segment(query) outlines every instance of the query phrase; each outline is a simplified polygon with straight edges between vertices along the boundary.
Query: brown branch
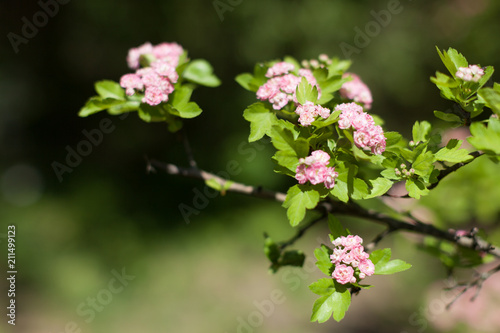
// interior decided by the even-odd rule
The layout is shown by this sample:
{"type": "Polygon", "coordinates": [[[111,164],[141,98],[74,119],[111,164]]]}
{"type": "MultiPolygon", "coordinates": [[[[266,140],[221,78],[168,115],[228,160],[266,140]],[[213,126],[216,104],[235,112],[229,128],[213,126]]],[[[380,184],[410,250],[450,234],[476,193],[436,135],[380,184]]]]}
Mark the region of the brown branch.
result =
{"type": "MultiPolygon", "coordinates": [[[[368,210],[351,201],[346,203],[331,200],[320,202],[316,208],[323,213],[327,212],[339,215],[344,215],[362,218],[380,224],[386,225],[391,232],[403,230],[431,236],[451,242],[463,247],[472,249],[479,252],[485,252],[500,258],[500,248],[495,248],[489,243],[474,235],[467,237],[458,237],[453,233],[438,228],[432,225],[424,223],[413,217],[408,217],[408,221],[400,220],[372,210],[368,210]]],[[[223,186],[229,181],[211,173],[195,168],[182,168],[175,165],[161,162],[154,160],[148,160],[147,170],[150,172],[157,169],[162,170],[169,174],[204,180],[214,179],[223,186]]],[[[235,182],[232,182],[224,189],[229,192],[233,192],[260,198],[273,200],[279,202],[284,202],[286,197],[285,193],[278,192],[235,182]]],[[[306,227],[300,236],[311,226],[319,221],[314,221],[311,225],[306,227]]]]}
{"type": "Polygon", "coordinates": [[[303,227],[299,229],[295,235],[287,241],[280,243],[280,249],[283,250],[287,247],[293,244],[304,235],[306,231],[317,223],[321,221],[327,217],[326,214],[325,214],[316,219],[313,220],[307,224],[303,227]]]}
{"type": "Polygon", "coordinates": [[[474,158],[468,162],[458,163],[454,164],[454,165],[443,170],[442,170],[437,178],[438,179],[436,183],[431,184],[428,188],[430,190],[436,187],[440,182],[443,179],[450,174],[467,165],[472,162],[477,158],[485,154],[479,151],[475,151],[468,154],[474,158]]]}

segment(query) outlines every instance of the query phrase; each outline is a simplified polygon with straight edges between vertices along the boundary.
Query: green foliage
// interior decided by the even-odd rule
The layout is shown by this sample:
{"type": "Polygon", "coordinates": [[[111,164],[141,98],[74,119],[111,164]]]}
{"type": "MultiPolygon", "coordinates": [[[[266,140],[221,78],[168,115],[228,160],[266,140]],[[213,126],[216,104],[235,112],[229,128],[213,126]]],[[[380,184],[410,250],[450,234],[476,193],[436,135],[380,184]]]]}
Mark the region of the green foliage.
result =
{"type": "MultiPolygon", "coordinates": [[[[175,132],[183,127],[182,119],[188,119],[196,117],[201,114],[202,110],[195,102],[191,101],[191,97],[195,88],[195,84],[211,87],[216,87],[220,85],[220,81],[213,73],[213,68],[207,61],[203,59],[188,61],[185,53],[179,60],[177,71],[180,77],[178,82],[174,86],[174,91],[170,94],[167,102],[163,102],[157,105],[150,105],[142,102],[144,94],[140,92],[136,92],[131,96],[126,95],[124,89],[116,82],[105,80],[96,82],[95,87],[98,96],[91,97],[83,107],[79,110],[79,116],[86,117],[95,113],[106,110],[112,115],[119,115],[126,112],[137,111],[139,118],[146,122],[165,122],[169,131],[175,132]],[[186,83],[182,83],[183,80],[189,81],[186,83]]],[[[148,66],[154,58],[152,55],[143,55],[141,58],[141,66],[148,66]]]]}
{"type": "Polygon", "coordinates": [[[303,76],[300,83],[297,87],[296,92],[297,102],[303,105],[307,103],[308,101],[314,103],[315,105],[318,99],[318,91],[316,87],[308,83],[307,79],[303,76]]]}
{"type": "Polygon", "coordinates": [[[470,129],[472,136],[467,139],[469,143],[473,145],[476,149],[481,150],[490,155],[500,155],[500,119],[493,117],[491,117],[488,122],[488,126],[486,126],[480,122],[476,122],[471,125],[470,129]]]}
{"type": "Polygon", "coordinates": [[[291,266],[302,267],[305,259],[305,256],[303,252],[298,250],[294,250],[282,252],[281,247],[277,244],[266,234],[265,237],[265,241],[264,252],[271,263],[270,270],[272,273],[276,273],[281,267],[286,266],[291,266]]]}
{"type": "Polygon", "coordinates": [[[320,196],[318,192],[312,189],[302,185],[295,185],[288,190],[287,194],[286,199],[283,204],[283,207],[287,208],[287,216],[289,220],[292,227],[296,226],[304,219],[307,209],[314,209],[319,202],[320,196]]]}
{"type": "Polygon", "coordinates": [[[344,286],[339,284],[331,279],[323,278],[314,283],[309,286],[310,290],[321,297],[316,300],[313,306],[311,321],[317,321],[321,323],[325,322],[332,317],[337,321],[342,320],[351,303],[351,295],[349,290],[344,286]]]}
{"type": "Polygon", "coordinates": [[[399,259],[391,260],[391,250],[389,247],[384,249],[376,250],[371,253],[369,258],[375,266],[375,273],[373,274],[380,275],[384,275],[393,274],[404,271],[412,267],[411,265],[399,259]]]}

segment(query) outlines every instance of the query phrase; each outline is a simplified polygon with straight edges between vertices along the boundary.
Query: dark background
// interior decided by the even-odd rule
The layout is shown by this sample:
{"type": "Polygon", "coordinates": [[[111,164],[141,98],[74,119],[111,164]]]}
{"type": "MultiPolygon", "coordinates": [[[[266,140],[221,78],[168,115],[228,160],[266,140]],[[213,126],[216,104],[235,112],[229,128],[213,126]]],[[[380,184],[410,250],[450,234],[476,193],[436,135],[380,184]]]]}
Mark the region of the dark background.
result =
{"type": "MultiPolygon", "coordinates": [[[[344,58],[341,42],[358,48],[358,52],[348,56],[354,61],[351,70],[360,75],[372,90],[374,101],[372,112],[386,120],[385,129],[410,134],[414,120],[433,119],[432,110],[445,110],[453,106],[441,98],[429,79],[437,70],[445,72],[435,49],[457,48],[471,63],[499,67],[500,3],[488,0],[408,1],[285,1],[241,0],[219,15],[213,1],[74,1],[58,5],[58,11],[15,51],[8,37],[10,32],[21,36],[25,17],[30,23],[42,8],[37,1],[4,1],[0,3],[1,48],[0,53],[0,234],[5,234],[7,225],[16,224],[19,268],[18,320],[23,332],[60,332],[68,321],[75,321],[84,332],[171,332],[236,332],[239,317],[246,318],[256,309],[253,300],[269,299],[271,289],[281,287],[288,299],[254,331],[325,332],[337,326],[332,323],[321,325],[307,323],[313,299],[307,288],[314,278],[302,278],[298,292],[290,291],[284,279],[266,274],[267,261],[261,251],[263,231],[273,232],[279,240],[293,234],[279,205],[233,195],[214,198],[186,223],[178,208],[181,203],[193,206],[194,189],[205,189],[198,181],[161,174],[146,174],[145,156],[187,166],[180,139],[168,132],[163,124],[146,124],[133,114],[123,120],[104,113],[81,119],[76,113],[94,93],[93,82],[104,79],[117,80],[128,71],[125,59],[128,49],[145,43],[177,42],[189,51],[190,57],[208,59],[223,83],[218,89],[198,88],[193,97],[204,110],[201,116],[185,123],[199,167],[214,172],[225,171],[227,161],[234,159],[243,166],[236,180],[284,192],[290,180],[274,174],[269,143],[256,159],[237,151],[247,138],[249,126],[242,117],[243,110],[256,98],[233,81],[236,75],[252,70],[255,63],[290,55],[298,59],[314,59],[321,53],[344,58]],[[78,305],[107,286],[112,270],[124,267],[137,278],[88,324],[75,311],[78,305]],[[85,137],[82,131],[96,129],[103,118],[112,119],[113,129],[70,173],[64,173],[60,182],[54,171],[54,162],[65,164],[68,146],[74,150],[85,137]],[[373,13],[378,13],[399,2],[398,13],[389,16],[386,24],[366,40],[364,45],[356,44],[359,32],[375,21],[373,13]]],[[[365,332],[380,331],[355,321],[355,315],[367,316],[386,332],[414,331],[418,327],[407,319],[418,308],[420,294],[429,281],[445,276],[436,261],[433,274],[408,273],[404,283],[392,277],[376,286],[380,295],[401,292],[410,281],[423,281],[420,291],[412,291],[399,307],[390,301],[382,309],[362,309],[359,301],[344,322],[344,331],[365,332]],[[385,313],[399,309],[397,317],[385,313]]],[[[467,212],[453,219],[456,223],[483,222],[490,226],[497,214],[495,207],[490,215],[475,214],[474,205],[467,212]]],[[[320,229],[297,246],[310,253],[325,230],[320,229]]],[[[398,256],[417,265],[422,255],[402,246],[398,256]]],[[[362,224],[351,227],[369,235],[374,227],[362,224]]],[[[407,243],[407,239],[395,239],[393,245],[407,243]]],[[[446,214],[436,219],[445,225],[446,214]]],[[[375,301],[366,296],[366,304],[375,301]]]]}

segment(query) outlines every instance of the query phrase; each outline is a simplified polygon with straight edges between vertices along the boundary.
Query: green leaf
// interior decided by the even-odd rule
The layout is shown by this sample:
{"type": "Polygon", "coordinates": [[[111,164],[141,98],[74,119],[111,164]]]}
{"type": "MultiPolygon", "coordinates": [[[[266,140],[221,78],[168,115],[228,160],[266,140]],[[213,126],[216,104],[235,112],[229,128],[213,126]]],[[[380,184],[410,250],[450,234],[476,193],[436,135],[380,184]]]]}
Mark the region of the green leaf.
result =
{"type": "Polygon", "coordinates": [[[403,261],[398,259],[394,260],[390,260],[392,254],[390,248],[386,248],[384,249],[380,249],[372,252],[369,258],[375,266],[375,275],[384,275],[397,273],[411,268],[411,265],[403,261]]]}
{"type": "Polygon", "coordinates": [[[348,234],[347,230],[344,228],[340,222],[340,220],[333,215],[332,214],[328,214],[328,225],[333,239],[335,239],[342,236],[347,236],[348,234]]]}
{"type": "Polygon", "coordinates": [[[425,121],[420,122],[416,121],[413,127],[412,132],[413,136],[413,140],[415,143],[419,142],[423,142],[427,141],[428,138],[431,130],[431,125],[429,122],[425,121]]]}
{"type": "MultiPolygon", "coordinates": [[[[326,127],[336,122],[337,122],[338,118],[342,111],[341,110],[337,110],[337,111],[332,112],[328,118],[326,119],[324,119],[320,117],[311,124],[317,128],[321,128],[326,127]]],[[[321,103],[319,102],[319,104],[323,104],[321,103]]]]}
{"type": "Polygon", "coordinates": [[[365,199],[368,199],[377,197],[381,196],[387,192],[392,187],[393,183],[392,181],[384,177],[380,177],[374,180],[370,180],[369,182],[371,186],[371,190],[369,195],[365,196],[365,199]]]}
{"type": "Polygon", "coordinates": [[[435,160],[434,155],[432,152],[428,151],[427,152],[423,152],[419,155],[416,158],[411,167],[415,170],[415,174],[419,175],[425,179],[431,174],[434,168],[433,164],[435,160]]]}
{"type": "Polygon", "coordinates": [[[310,285],[310,289],[315,293],[323,297],[321,297],[314,302],[311,320],[312,322],[317,321],[321,323],[325,322],[332,317],[338,322],[344,318],[345,314],[349,307],[351,302],[351,295],[349,289],[335,282],[331,279],[324,278],[310,285]]]}
{"type": "Polygon", "coordinates": [[[384,132],[384,135],[386,139],[386,147],[389,147],[394,146],[401,142],[403,137],[402,136],[400,133],[396,132],[384,132]]]}
{"type": "Polygon", "coordinates": [[[459,67],[467,67],[468,63],[465,57],[456,50],[452,48],[450,48],[446,51],[441,52],[436,46],[436,48],[441,59],[446,67],[450,73],[454,77],[459,67]]]}
{"type": "Polygon", "coordinates": [[[137,111],[140,105],[140,101],[127,101],[120,104],[116,105],[113,106],[108,109],[108,113],[112,115],[117,115],[133,111],[137,111]]]}
{"type": "Polygon", "coordinates": [[[159,122],[167,120],[167,117],[166,112],[162,107],[158,106],[152,106],[148,104],[142,103],[141,103],[138,110],[138,114],[141,119],[146,122],[159,122]]]}
{"type": "Polygon", "coordinates": [[[113,81],[107,80],[102,80],[104,81],[99,81],[95,83],[95,89],[98,94],[103,98],[111,98],[121,100],[125,100],[125,92],[123,88],[117,83],[113,81]]]}
{"type": "Polygon", "coordinates": [[[297,226],[303,219],[305,217],[306,209],[314,209],[320,200],[320,196],[318,192],[300,185],[295,185],[288,190],[286,198],[283,204],[283,207],[287,208],[287,216],[292,227],[297,226]]]}
{"type": "Polygon", "coordinates": [[[171,108],[168,109],[170,113],[171,113],[182,118],[193,118],[197,116],[202,113],[201,108],[194,102],[190,102],[190,100],[193,90],[192,86],[184,85],[176,88],[172,95],[171,108]]]}
{"type": "Polygon", "coordinates": [[[281,254],[279,247],[271,238],[266,235],[265,236],[265,242],[264,251],[267,257],[271,262],[272,263],[277,263],[279,258],[281,254]]]}
{"type": "Polygon", "coordinates": [[[460,149],[462,142],[461,140],[451,139],[446,146],[441,149],[437,152],[435,156],[435,160],[440,161],[454,163],[461,163],[470,161],[473,158],[466,149],[460,149]]]}
{"type": "Polygon", "coordinates": [[[243,88],[250,91],[255,92],[255,91],[251,85],[250,83],[252,82],[253,78],[254,78],[252,74],[248,73],[244,73],[240,74],[235,78],[236,82],[240,84],[243,88]]]}
{"type": "Polygon", "coordinates": [[[498,91],[492,88],[484,88],[478,91],[478,95],[482,98],[483,98],[486,103],[486,106],[490,108],[494,113],[500,116],[500,91],[498,91]]]}
{"type": "Polygon", "coordinates": [[[98,112],[124,103],[124,101],[111,98],[103,98],[99,96],[94,96],[89,99],[86,103],[80,110],[78,114],[81,117],[86,117],[90,115],[98,112]]]}
{"type": "Polygon", "coordinates": [[[309,83],[305,77],[302,77],[300,84],[297,87],[296,91],[296,95],[298,103],[303,105],[308,101],[312,102],[316,104],[318,99],[318,91],[316,87],[310,84],[309,83]]]}
{"type": "Polygon", "coordinates": [[[325,275],[330,276],[332,276],[331,275],[333,271],[333,264],[331,261],[330,256],[333,252],[333,250],[324,245],[321,245],[321,247],[314,250],[314,254],[317,260],[316,265],[325,275]]]}
{"type": "Polygon", "coordinates": [[[408,192],[410,197],[417,199],[420,199],[421,196],[428,195],[429,191],[426,187],[420,180],[411,178],[407,180],[405,186],[405,187],[408,192]]]}
{"type": "Polygon", "coordinates": [[[457,115],[452,113],[446,113],[441,111],[435,110],[434,113],[434,115],[438,118],[447,122],[451,122],[462,123],[462,119],[457,115]]]}
{"type": "Polygon", "coordinates": [[[243,115],[244,119],[250,122],[250,134],[248,140],[250,142],[256,141],[260,139],[265,135],[269,136],[273,125],[275,125],[277,121],[276,115],[267,108],[266,108],[264,104],[259,102],[251,105],[244,111],[243,115]]]}
{"type": "Polygon", "coordinates": [[[210,87],[218,87],[221,83],[218,77],[213,74],[213,69],[209,62],[203,59],[198,59],[190,62],[187,66],[182,74],[184,78],[192,82],[202,85],[210,87]]]}
{"type": "Polygon", "coordinates": [[[298,250],[291,250],[283,253],[282,257],[279,262],[280,266],[291,266],[302,267],[304,263],[305,259],[305,256],[303,252],[298,250]]]}
{"type": "Polygon", "coordinates": [[[306,139],[302,138],[295,138],[294,133],[290,129],[281,127],[281,123],[277,121],[278,125],[273,125],[270,134],[273,146],[277,149],[281,151],[292,153],[298,157],[304,157],[308,155],[309,150],[309,146],[306,139]]]}
{"type": "Polygon", "coordinates": [[[484,151],[486,154],[495,155],[500,155],[500,120],[491,116],[488,122],[488,128],[483,124],[479,122],[475,122],[471,124],[470,129],[472,136],[467,139],[469,143],[475,147],[476,149],[484,151]]]}
{"type": "Polygon", "coordinates": [[[349,169],[346,169],[339,166],[340,167],[336,167],[336,171],[340,174],[339,175],[335,181],[335,184],[333,188],[330,192],[332,195],[343,202],[347,203],[349,200],[348,177],[349,169]]]}

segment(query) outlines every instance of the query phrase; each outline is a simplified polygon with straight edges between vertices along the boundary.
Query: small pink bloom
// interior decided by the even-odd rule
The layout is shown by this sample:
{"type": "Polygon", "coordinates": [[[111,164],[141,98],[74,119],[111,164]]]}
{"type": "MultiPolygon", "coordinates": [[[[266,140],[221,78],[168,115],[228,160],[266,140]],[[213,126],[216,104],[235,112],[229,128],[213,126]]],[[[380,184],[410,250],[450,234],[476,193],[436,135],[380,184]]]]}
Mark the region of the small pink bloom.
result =
{"type": "Polygon", "coordinates": [[[371,93],[369,89],[365,83],[355,74],[351,73],[345,73],[342,77],[352,77],[352,80],[343,84],[340,90],[340,95],[344,98],[350,99],[358,103],[364,104],[366,109],[370,109],[373,101],[371,93]]]}
{"type": "Polygon", "coordinates": [[[363,242],[362,238],[356,235],[349,235],[346,237],[342,238],[342,246],[343,246],[349,250],[353,249],[358,246],[363,242]]]}
{"type": "Polygon", "coordinates": [[[375,269],[374,265],[370,259],[366,259],[361,261],[360,260],[359,267],[358,265],[359,270],[367,276],[370,276],[374,274],[375,269]]]}
{"type": "Polygon", "coordinates": [[[295,69],[295,67],[293,64],[286,62],[278,62],[268,69],[267,74],[266,72],[266,77],[271,78],[275,76],[284,75],[282,74],[287,74],[295,69]]]}
{"type": "Polygon", "coordinates": [[[261,100],[269,100],[275,96],[279,91],[279,87],[270,80],[266,83],[264,85],[260,86],[256,94],[258,99],[261,100]]]}
{"type": "Polygon", "coordinates": [[[299,184],[303,184],[307,181],[306,170],[306,165],[302,164],[299,164],[296,169],[296,175],[295,177],[299,184]]]}
{"type": "Polygon", "coordinates": [[[140,68],[139,67],[139,62],[140,56],[144,54],[148,54],[153,52],[153,48],[151,44],[151,43],[148,42],[138,47],[130,49],[127,56],[127,61],[129,68],[134,69],[140,68]]]}
{"type": "Polygon", "coordinates": [[[342,264],[336,266],[334,272],[332,273],[332,277],[338,282],[341,284],[354,283],[354,282],[356,282],[355,278],[353,283],[353,277],[354,272],[353,267],[342,264]]]}
{"type": "Polygon", "coordinates": [[[465,81],[469,81],[478,82],[484,74],[484,70],[480,67],[476,65],[470,65],[467,67],[459,67],[457,72],[456,72],[455,76],[465,81]]]}
{"type": "Polygon", "coordinates": [[[144,89],[144,85],[140,76],[135,74],[126,74],[121,77],[120,82],[120,86],[126,89],[126,94],[130,96],[134,94],[135,90],[135,89],[140,90],[144,89]]]}
{"type": "Polygon", "coordinates": [[[162,90],[159,87],[155,86],[151,86],[146,88],[145,92],[145,96],[141,102],[146,103],[153,106],[157,105],[168,100],[168,95],[164,94],[162,90]]]}
{"type": "Polygon", "coordinates": [[[288,98],[286,94],[281,92],[279,92],[271,98],[270,97],[269,102],[273,104],[273,109],[277,110],[281,110],[284,106],[285,107],[288,102],[288,98]]]}

